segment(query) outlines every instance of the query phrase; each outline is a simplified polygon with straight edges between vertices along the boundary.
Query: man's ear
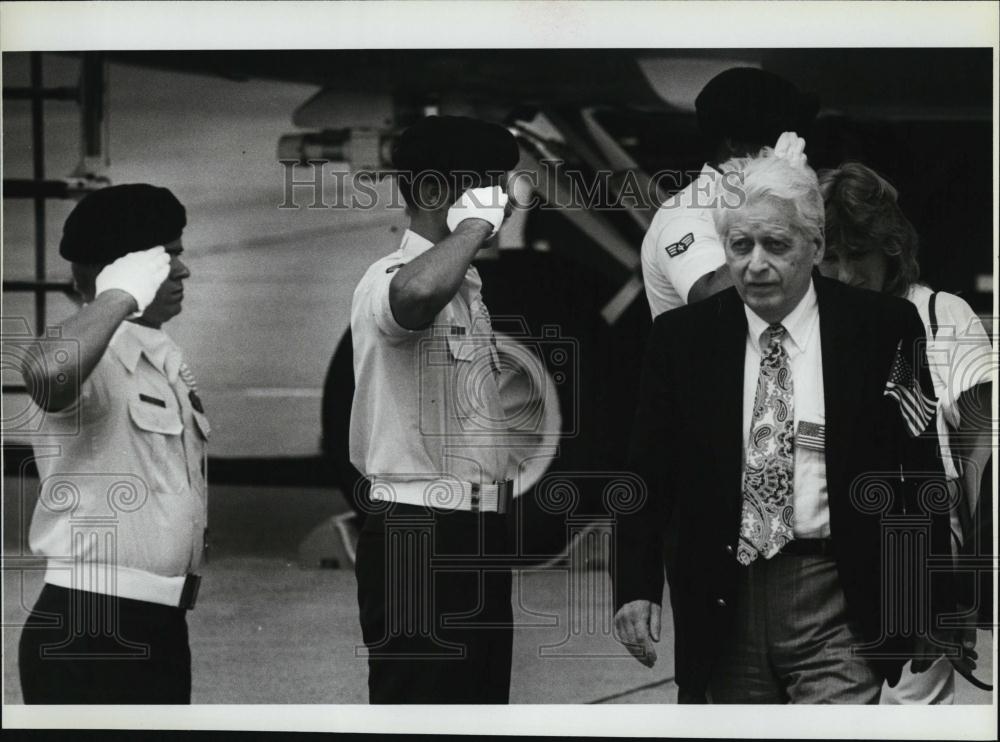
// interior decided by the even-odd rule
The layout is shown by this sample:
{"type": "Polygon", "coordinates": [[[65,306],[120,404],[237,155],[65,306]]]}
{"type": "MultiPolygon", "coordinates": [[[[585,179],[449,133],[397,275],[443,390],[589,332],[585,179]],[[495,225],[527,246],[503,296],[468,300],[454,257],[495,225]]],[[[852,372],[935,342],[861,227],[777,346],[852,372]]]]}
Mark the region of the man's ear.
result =
{"type": "Polygon", "coordinates": [[[816,246],[816,251],[813,260],[813,264],[817,266],[822,264],[825,254],[825,244],[823,238],[818,238],[814,241],[816,246]]]}
{"type": "Polygon", "coordinates": [[[436,178],[424,178],[420,180],[420,188],[419,199],[422,209],[432,211],[450,207],[453,201],[449,199],[448,189],[446,184],[436,178]]]}

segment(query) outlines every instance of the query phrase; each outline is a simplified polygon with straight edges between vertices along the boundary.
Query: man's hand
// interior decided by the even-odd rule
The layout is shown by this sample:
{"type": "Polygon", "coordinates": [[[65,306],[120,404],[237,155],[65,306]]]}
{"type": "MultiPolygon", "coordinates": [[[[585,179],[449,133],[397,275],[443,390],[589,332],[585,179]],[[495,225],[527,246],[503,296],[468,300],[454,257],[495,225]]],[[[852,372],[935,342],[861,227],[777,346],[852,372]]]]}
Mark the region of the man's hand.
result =
{"type": "MultiPolygon", "coordinates": [[[[961,626],[951,630],[950,634],[945,640],[952,644],[957,644],[959,648],[957,656],[949,656],[948,660],[957,673],[981,690],[993,691],[993,686],[976,677],[976,662],[979,658],[979,654],[976,650],[976,626],[961,626]]],[[[926,671],[937,658],[928,656],[941,651],[925,639],[917,640],[916,656],[910,664],[910,669],[917,673],[926,671]]],[[[972,609],[967,609],[967,613],[972,616],[972,609]]]]}
{"type": "Polygon", "coordinates": [[[508,196],[502,187],[498,186],[468,189],[449,210],[447,217],[447,226],[453,232],[462,221],[471,218],[480,219],[490,224],[492,228],[491,237],[496,234],[507,213],[508,196]]]}
{"type": "Polygon", "coordinates": [[[635,600],[622,606],[615,616],[615,629],[618,639],[638,661],[647,667],[654,667],[657,657],[653,643],[659,641],[661,621],[661,605],[644,600],[635,600]]]}
{"type": "MultiPolygon", "coordinates": [[[[976,629],[970,626],[952,629],[944,641],[959,646],[959,655],[947,657],[956,671],[976,685],[982,687],[978,680],[972,679],[977,665],[978,654],[975,649],[976,643],[976,629]]],[[[911,663],[911,670],[915,673],[925,672],[945,651],[941,646],[932,642],[930,638],[921,636],[916,640],[913,659],[911,663]]]]}
{"type": "Polygon", "coordinates": [[[148,250],[126,254],[103,269],[96,278],[96,297],[105,291],[116,289],[126,292],[135,299],[138,313],[142,313],[153,300],[160,286],[169,274],[171,257],[161,245],[148,250]]]}
{"type": "Polygon", "coordinates": [[[805,141],[794,132],[783,132],[774,147],[774,152],[775,156],[786,160],[794,167],[805,167],[807,163],[807,159],[804,153],[805,141]]]}
{"type": "Polygon", "coordinates": [[[960,646],[960,655],[948,658],[956,671],[971,682],[970,676],[972,676],[977,666],[978,654],[975,649],[977,639],[975,627],[963,627],[955,630],[955,640],[960,646]]]}

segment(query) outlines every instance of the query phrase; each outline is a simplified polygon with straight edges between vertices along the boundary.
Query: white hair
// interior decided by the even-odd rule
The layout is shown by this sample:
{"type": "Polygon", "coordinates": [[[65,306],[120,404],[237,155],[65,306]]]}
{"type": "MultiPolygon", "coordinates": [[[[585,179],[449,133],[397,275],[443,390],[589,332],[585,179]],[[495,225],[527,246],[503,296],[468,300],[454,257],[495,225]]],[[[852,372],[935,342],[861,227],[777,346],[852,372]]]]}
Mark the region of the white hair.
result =
{"type": "Polygon", "coordinates": [[[721,168],[729,179],[739,183],[738,204],[720,198],[713,215],[717,231],[721,239],[725,237],[730,216],[741,209],[767,198],[773,198],[788,202],[794,207],[795,216],[790,227],[798,231],[811,241],[823,243],[824,225],[824,205],[816,174],[810,167],[793,165],[783,158],[775,156],[773,149],[768,147],[761,150],[755,158],[735,158],[724,163],[721,168]]]}

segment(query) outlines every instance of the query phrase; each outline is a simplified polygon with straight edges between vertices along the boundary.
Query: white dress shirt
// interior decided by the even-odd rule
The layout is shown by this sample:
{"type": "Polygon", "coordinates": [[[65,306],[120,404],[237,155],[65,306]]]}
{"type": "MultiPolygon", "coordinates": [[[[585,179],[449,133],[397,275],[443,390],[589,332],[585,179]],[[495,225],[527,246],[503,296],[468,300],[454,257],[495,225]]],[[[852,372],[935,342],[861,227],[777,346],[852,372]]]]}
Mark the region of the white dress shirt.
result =
{"type": "MultiPolygon", "coordinates": [[[[814,286],[811,282],[808,291],[798,304],[781,322],[787,332],[782,342],[788,356],[793,382],[793,417],[795,433],[793,494],[793,532],[796,538],[821,538],[830,536],[825,454],[805,444],[806,436],[800,436],[802,422],[825,427],[825,407],[818,305],[814,286]]],[[[748,307],[744,306],[748,322],[744,372],[743,415],[744,454],[749,438],[762,351],[766,351],[768,323],[757,315],[748,307]]]]}

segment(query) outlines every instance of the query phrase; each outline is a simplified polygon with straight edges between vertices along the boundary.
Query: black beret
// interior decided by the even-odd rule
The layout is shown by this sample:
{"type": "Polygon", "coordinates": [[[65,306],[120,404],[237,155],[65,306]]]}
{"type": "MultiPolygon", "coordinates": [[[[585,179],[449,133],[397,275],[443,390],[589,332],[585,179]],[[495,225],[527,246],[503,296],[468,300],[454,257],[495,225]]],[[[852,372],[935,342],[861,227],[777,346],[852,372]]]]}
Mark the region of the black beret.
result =
{"type": "Polygon", "coordinates": [[[126,184],[104,188],[90,193],[77,204],[66,220],[60,245],[60,255],[67,260],[83,264],[106,265],[126,254],[165,244],[179,238],[186,224],[186,213],[184,207],[168,189],[145,184],[126,184]]]}
{"type": "Polygon", "coordinates": [[[445,174],[461,172],[485,173],[515,169],[519,158],[519,148],[513,135],[503,126],[472,118],[457,116],[430,116],[420,120],[405,130],[395,142],[392,153],[392,163],[395,170],[414,173],[431,170],[445,174]]]}
{"type": "Polygon", "coordinates": [[[730,137],[740,142],[759,145],[773,145],[783,131],[793,131],[804,136],[818,112],[819,102],[817,96],[799,91],[794,84],[775,74],[757,68],[741,67],[728,69],[717,75],[702,89],[695,101],[699,127],[705,135],[714,140],[730,137]]]}

